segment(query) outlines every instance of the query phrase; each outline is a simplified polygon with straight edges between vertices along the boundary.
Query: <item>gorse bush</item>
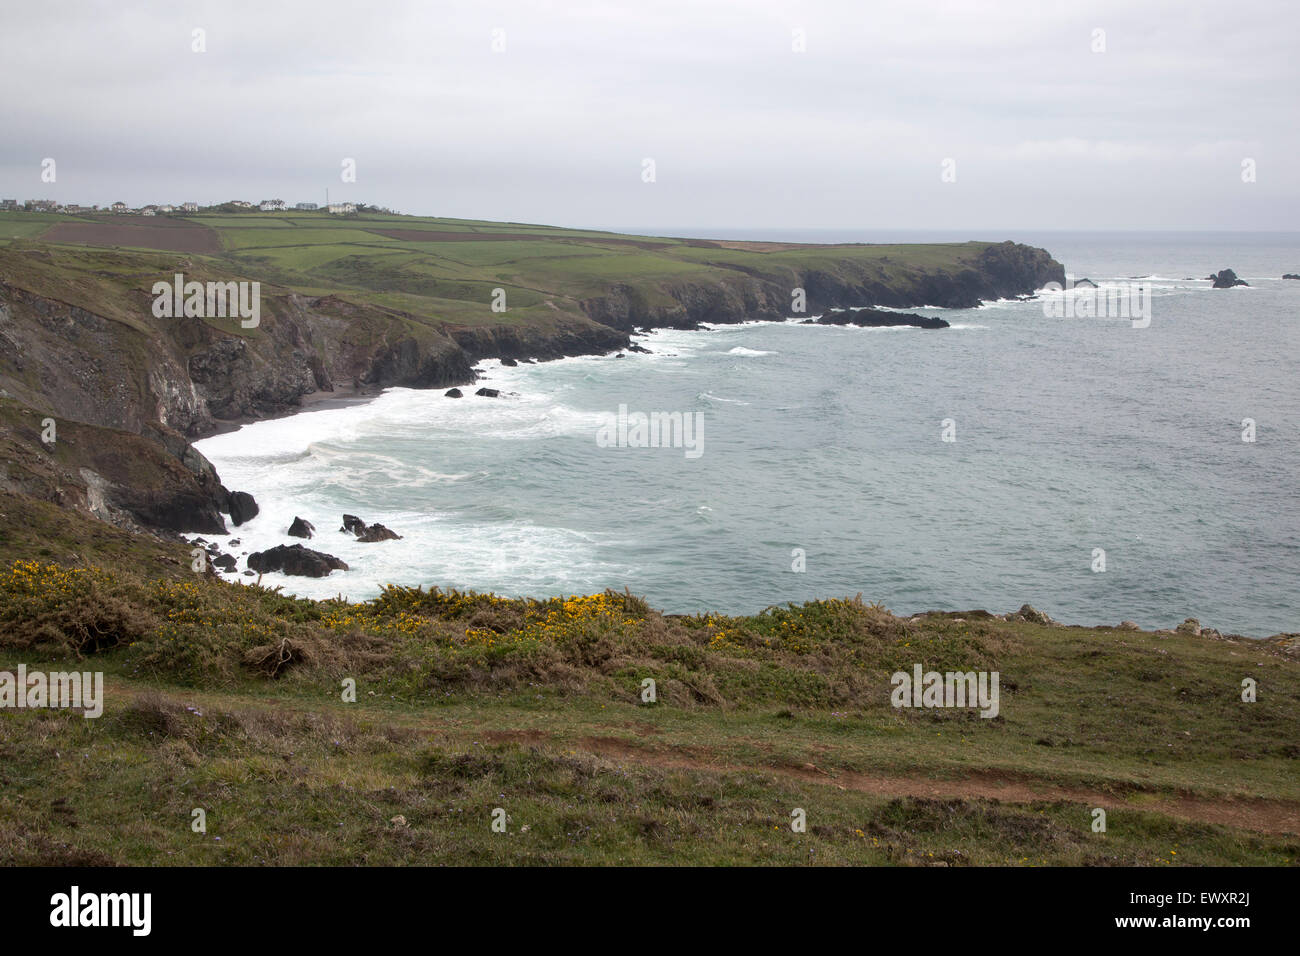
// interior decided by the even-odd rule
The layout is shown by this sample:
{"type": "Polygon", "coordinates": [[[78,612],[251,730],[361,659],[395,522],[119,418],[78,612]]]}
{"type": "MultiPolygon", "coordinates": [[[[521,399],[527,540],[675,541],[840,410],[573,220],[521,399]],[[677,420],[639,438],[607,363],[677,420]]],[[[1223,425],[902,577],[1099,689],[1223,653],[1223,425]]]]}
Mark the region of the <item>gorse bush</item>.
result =
{"type": "Polygon", "coordinates": [[[298,599],[271,589],[197,576],[192,580],[140,582],[108,570],[19,562],[0,576],[1,646],[79,653],[119,653],[132,673],[192,686],[220,686],[246,681],[334,682],[343,677],[365,678],[369,692],[403,698],[434,698],[461,691],[507,691],[536,685],[557,692],[598,692],[633,701],[646,677],[655,679],[660,699],[684,705],[739,706],[775,701],[807,707],[853,704],[879,707],[887,698],[889,673],[920,663],[928,669],[993,669],[1010,636],[993,621],[934,620],[920,626],[860,600],[825,600],[768,609],[755,616],[663,616],[631,594],[611,591],[543,600],[502,598],[493,594],[390,586],[369,602],[298,599]]]}
{"type": "Polygon", "coordinates": [[[8,571],[0,572],[0,645],[25,650],[64,652],[79,656],[128,645],[152,630],[156,623],[137,588],[100,569],[88,568],[69,568],[32,561],[16,561],[8,571]]]}

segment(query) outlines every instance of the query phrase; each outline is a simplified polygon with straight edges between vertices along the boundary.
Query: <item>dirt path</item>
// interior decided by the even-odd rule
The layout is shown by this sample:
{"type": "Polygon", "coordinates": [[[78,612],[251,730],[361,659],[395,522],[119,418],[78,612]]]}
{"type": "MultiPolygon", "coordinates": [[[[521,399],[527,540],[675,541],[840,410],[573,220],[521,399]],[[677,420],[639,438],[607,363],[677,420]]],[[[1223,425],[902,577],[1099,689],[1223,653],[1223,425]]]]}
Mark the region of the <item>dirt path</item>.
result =
{"type": "MultiPolygon", "coordinates": [[[[430,720],[426,714],[366,714],[423,736],[434,730],[461,738],[563,749],[580,749],[617,762],[661,768],[723,773],[755,772],[889,798],[910,797],[937,799],[987,799],[1016,804],[1044,801],[1065,801],[1109,809],[1145,810],[1184,820],[1271,834],[1300,835],[1300,801],[1250,797],[1210,796],[1155,791],[1131,787],[1112,792],[1057,783],[1030,774],[976,769],[960,779],[823,769],[813,764],[740,764],[727,761],[705,746],[675,746],[662,738],[662,730],[650,724],[628,724],[635,732],[660,739],[640,742],[622,737],[562,734],[541,730],[489,729],[473,722],[430,720]]],[[[275,705],[246,696],[200,691],[185,696],[203,699],[205,706],[289,710],[305,714],[320,711],[291,703],[275,705]]],[[[152,688],[117,678],[107,682],[118,699],[129,699],[132,693],[152,688]]]]}
{"type": "MultiPolygon", "coordinates": [[[[1070,801],[1107,809],[1132,809],[1150,811],[1185,820],[1215,824],[1266,833],[1300,835],[1300,804],[1261,798],[1202,797],[1183,794],[1161,794],[1132,790],[1128,796],[1057,784],[1026,775],[994,771],[974,771],[961,780],[824,770],[810,763],[800,767],[771,765],[747,766],[727,763],[696,747],[669,751],[638,745],[624,738],[587,736],[571,742],[588,751],[613,760],[671,769],[729,772],[756,771],[886,797],[916,797],[936,799],[987,799],[1010,803],[1029,803],[1037,801],[1070,801]]],[[[491,731],[483,735],[491,741],[563,746],[567,741],[539,731],[491,731]]]]}

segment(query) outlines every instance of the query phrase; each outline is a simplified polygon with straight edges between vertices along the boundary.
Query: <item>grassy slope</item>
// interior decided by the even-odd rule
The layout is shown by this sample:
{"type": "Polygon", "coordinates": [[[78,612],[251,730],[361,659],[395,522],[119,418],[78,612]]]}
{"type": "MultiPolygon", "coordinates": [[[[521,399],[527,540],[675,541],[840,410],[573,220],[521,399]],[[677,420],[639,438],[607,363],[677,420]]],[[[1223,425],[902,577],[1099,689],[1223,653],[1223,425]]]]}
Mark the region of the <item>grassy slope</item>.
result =
{"type": "MultiPolygon", "coordinates": [[[[420,318],[469,325],[508,323],[552,324],[557,315],[582,316],[581,300],[606,293],[612,283],[639,282],[650,304],[670,302],[665,286],[685,279],[714,284],[732,282],[751,271],[795,285],[801,270],[815,269],[850,277],[905,285],[916,270],[964,268],[990,243],[979,242],[918,245],[811,245],[768,243],[714,243],[658,237],[632,237],[609,233],[534,225],[370,214],[347,218],[313,214],[250,213],[243,215],[188,216],[185,221],[214,229],[224,251],[219,255],[141,253],[140,278],[156,279],[155,271],[171,272],[180,257],[211,271],[258,278],[310,295],[336,294],[350,301],[403,309],[420,318]],[[507,317],[488,308],[494,288],[505,288],[510,311],[507,317]],[[380,231],[429,232],[432,241],[385,236],[380,231]]],[[[0,214],[0,247],[40,238],[52,225],[83,220],[54,214],[0,214]]],[[[86,251],[85,245],[41,241],[41,248],[86,251]]],[[[127,220],[103,216],[94,221],[109,224],[127,220]]],[[[73,257],[65,257],[64,267],[76,269],[73,257]]],[[[14,263],[0,260],[0,274],[14,263]]]]}
{"type": "Polygon", "coordinates": [[[519,602],[485,596],[397,589],[366,605],[305,601],[192,575],[174,554],[113,559],[129,538],[109,529],[86,560],[120,570],[78,570],[11,562],[41,555],[63,561],[58,510],[8,496],[0,510],[39,523],[39,533],[0,536],[0,622],[0,665],[105,671],[108,703],[99,721],[68,712],[7,711],[0,715],[0,859],[8,863],[605,863],[1294,864],[1300,857],[1300,787],[1294,729],[1300,708],[1300,663],[1279,644],[1042,625],[966,614],[902,620],[858,601],[819,602],[743,618],[663,618],[632,597],[610,594],[571,601],[519,602]],[[965,711],[898,711],[889,706],[889,673],[917,662],[936,668],[998,669],[1002,677],[1001,716],[990,721],[965,711]],[[492,833],[489,814],[500,806],[511,816],[508,834],[492,833]],[[659,703],[643,704],[637,692],[646,676],[657,681],[659,703]],[[795,807],[808,811],[808,833],[794,834],[787,825],[795,807]],[[1239,701],[1243,675],[1259,681],[1258,703],[1239,701]],[[1109,811],[1106,834],[1090,831],[1094,806],[1109,811]],[[188,827],[196,806],[209,814],[206,836],[188,827]],[[340,700],[341,681],[356,679],[357,703],[340,700]]]}

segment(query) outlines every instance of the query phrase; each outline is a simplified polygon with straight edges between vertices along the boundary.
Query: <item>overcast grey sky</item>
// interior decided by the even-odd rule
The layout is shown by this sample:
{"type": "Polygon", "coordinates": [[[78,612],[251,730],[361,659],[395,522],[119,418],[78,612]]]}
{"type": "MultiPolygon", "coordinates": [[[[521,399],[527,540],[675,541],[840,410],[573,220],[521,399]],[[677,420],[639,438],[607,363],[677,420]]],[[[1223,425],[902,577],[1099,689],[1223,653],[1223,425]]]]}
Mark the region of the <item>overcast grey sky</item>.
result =
{"type": "Polygon", "coordinates": [[[5,3],[0,19],[0,196],[105,204],[279,198],[289,201],[360,200],[413,213],[606,227],[1022,229],[1300,229],[1300,55],[1300,4],[1292,0],[1086,0],[984,0],[861,2],[850,0],[674,0],[514,2],[125,2],[117,3],[5,3]],[[57,182],[41,182],[42,159],[56,160],[57,182]],[[343,159],[356,161],[356,183],[340,180],[343,159]],[[655,182],[642,181],[645,158],[655,161],[655,182]],[[1254,160],[1255,182],[1242,182],[1244,160],[1254,160]],[[193,52],[195,29],[204,30],[205,52],[193,52]],[[806,37],[806,52],[795,52],[797,29],[806,37]],[[956,181],[942,181],[947,158],[956,181]]]}

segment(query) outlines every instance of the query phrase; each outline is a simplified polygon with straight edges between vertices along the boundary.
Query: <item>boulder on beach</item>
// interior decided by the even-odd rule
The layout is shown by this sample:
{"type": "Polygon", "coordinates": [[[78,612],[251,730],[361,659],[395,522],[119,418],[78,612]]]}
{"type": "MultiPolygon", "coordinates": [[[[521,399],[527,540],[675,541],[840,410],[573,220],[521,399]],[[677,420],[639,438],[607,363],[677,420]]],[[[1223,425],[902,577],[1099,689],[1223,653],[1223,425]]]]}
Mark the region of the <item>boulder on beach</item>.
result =
{"type": "Polygon", "coordinates": [[[1229,288],[1236,286],[1245,286],[1249,285],[1245,281],[1238,278],[1232,269],[1223,269],[1215,275],[1206,277],[1212,282],[1212,287],[1218,289],[1229,288]]]}
{"type": "Polygon", "coordinates": [[[233,556],[223,553],[216,557],[212,561],[212,565],[220,570],[228,572],[235,572],[237,565],[237,561],[233,556]]]}
{"type": "Polygon", "coordinates": [[[289,546],[281,545],[268,550],[251,554],[247,562],[250,570],[260,573],[279,572],[294,576],[325,577],[333,570],[348,570],[348,565],[334,556],[306,548],[300,544],[289,546]]]}
{"type": "Polygon", "coordinates": [[[313,524],[296,515],[288,530],[287,534],[290,536],[309,539],[313,537],[315,529],[313,524]]]}
{"type": "Polygon", "coordinates": [[[475,392],[476,396],[490,397],[493,398],[499,397],[500,393],[498,389],[482,387],[475,392]]]}
{"type": "Polygon", "coordinates": [[[512,358],[504,358],[500,360],[503,367],[518,367],[518,361],[512,358]]]}
{"type": "Polygon", "coordinates": [[[452,388],[444,393],[445,397],[454,398],[459,398],[463,397],[462,391],[458,388],[452,388]]]}
{"type": "Polygon", "coordinates": [[[255,517],[259,512],[259,508],[252,494],[240,491],[230,492],[228,500],[229,512],[233,525],[238,526],[255,517]]]}

